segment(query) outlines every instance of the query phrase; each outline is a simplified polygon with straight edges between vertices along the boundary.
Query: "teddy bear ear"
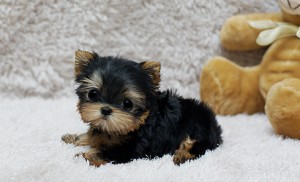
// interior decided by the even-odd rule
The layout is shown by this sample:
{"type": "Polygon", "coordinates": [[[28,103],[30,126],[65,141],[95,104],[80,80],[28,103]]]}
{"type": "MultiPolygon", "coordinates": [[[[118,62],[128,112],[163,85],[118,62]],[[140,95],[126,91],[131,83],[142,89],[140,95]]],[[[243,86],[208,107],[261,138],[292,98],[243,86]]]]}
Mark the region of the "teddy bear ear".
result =
{"type": "Polygon", "coordinates": [[[161,66],[160,62],[154,61],[147,61],[139,63],[141,68],[146,72],[147,72],[151,79],[152,79],[152,83],[156,86],[158,86],[160,82],[160,72],[161,66]]]}
{"type": "Polygon", "coordinates": [[[89,62],[95,59],[95,55],[92,53],[85,51],[79,50],[75,52],[75,69],[74,67],[75,76],[77,76],[81,73],[83,68],[87,65],[88,65],[89,62]]]}

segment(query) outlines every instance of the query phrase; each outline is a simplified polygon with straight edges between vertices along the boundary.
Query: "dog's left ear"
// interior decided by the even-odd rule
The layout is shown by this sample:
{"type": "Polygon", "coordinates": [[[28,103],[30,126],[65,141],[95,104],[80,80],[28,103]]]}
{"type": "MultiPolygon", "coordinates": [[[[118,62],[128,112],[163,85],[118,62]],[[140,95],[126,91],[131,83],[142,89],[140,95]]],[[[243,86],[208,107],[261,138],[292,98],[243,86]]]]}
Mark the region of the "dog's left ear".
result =
{"type": "Polygon", "coordinates": [[[86,51],[79,50],[75,52],[75,69],[74,67],[75,76],[78,76],[81,72],[83,68],[87,65],[88,65],[89,62],[95,59],[94,54],[92,53],[90,53],[86,51]]]}
{"type": "Polygon", "coordinates": [[[141,62],[140,65],[142,69],[148,73],[151,78],[154,85],[157,86],[159,85],[160,81],[160,71],[161,67],[160,62],[152,61],[148,61],[144,62],[141,62]]]}

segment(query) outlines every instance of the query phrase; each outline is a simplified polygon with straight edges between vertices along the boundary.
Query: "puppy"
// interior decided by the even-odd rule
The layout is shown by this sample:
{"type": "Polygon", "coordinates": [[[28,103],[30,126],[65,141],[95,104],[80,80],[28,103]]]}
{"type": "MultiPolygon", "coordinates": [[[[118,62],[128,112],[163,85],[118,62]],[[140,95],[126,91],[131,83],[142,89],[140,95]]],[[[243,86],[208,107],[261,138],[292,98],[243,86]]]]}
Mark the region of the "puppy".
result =
{"type": "Polygon", "coordinates": [[[221,135],[221,129],[216,120],[213,111],[205,104],[193,99],[185,99],[170,90],[164,91],[159,91],[160,77],[160,63],[152,61],[138,63],[125,59],[117,57],[101,57],[94,53],[79,50],[76,52],[75,69],[75,81],[79,85],[76,91],[79,101],[77,106],[82,118],[83,122],[88,123],[90,127],[87,132],[79,135],[73,134],[66,134],[61,139],[66,143],[71,143],[77,146],[90,146],[89,150],[81,154],[91,165],[98,166],[111,162],[114,163],[125,163],[135,159],[161,157],[166,154],[172,154],[174,163],[178,165],[188,160],[195,159],[203,154],[208,150],[212,150],[219,146],[222,142],[221,135]]]}

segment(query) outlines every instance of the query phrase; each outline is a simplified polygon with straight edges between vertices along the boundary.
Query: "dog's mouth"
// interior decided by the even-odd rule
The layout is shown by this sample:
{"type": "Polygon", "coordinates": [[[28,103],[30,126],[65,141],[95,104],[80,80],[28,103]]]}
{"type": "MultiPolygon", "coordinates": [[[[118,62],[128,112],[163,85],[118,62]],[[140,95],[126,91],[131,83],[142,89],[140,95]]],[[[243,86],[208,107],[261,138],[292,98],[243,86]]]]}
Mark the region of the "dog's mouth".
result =
{"type": "Polygon", "coordinates": [[[111,107],[111,112],[109,115],[101,113],[101,109],[104,107],[108,107],[101,104],[88,103],[83,105],[78,108],[81,115],[82,119],[85,123],[89,123],[92,127],[99,129],[102,131],[112,135],[125,135],[136,130],[140,128],[140,127],[144,122],[145,119],[143,118],[136,117],[132,115],[117,108],[111,107]]]}
{"type": "Polygon", "coordinates": [[[99,116],[99,119],[98,119],[91,121],[86,121],[82,120],[86,123],[90,123],[89,124],[96,128],[99,126],[101,126],[99,125],[103,122],[108,122],[109,118],[108,120],[108,117],[99,116]]]}
{"type": "Polygon", "coordinates": [[[107,125],[108,122],[112,122],[109,117],[110,116],[104,116],[100,115],[98,119],[90,121],[85,121],[83,120],[84,122],[89,124],[93,127],[99,129],[104,129],[102,128],[101,128],[103,124],[104,126],[106,122],[107,125]]]}
{"type": "Polygon", "coordinates": [[[135,130],[136,130],[140,127],[140,123],[137,121],[132,116],[122,115],[124,114],[119,115],[113,114],[109,116],[104,116],[100,115],[99,117],[100,118],[89,122],[92,127],[99,129],[102,131],[112,135],[124,135],[134,131],[135,130]]]}

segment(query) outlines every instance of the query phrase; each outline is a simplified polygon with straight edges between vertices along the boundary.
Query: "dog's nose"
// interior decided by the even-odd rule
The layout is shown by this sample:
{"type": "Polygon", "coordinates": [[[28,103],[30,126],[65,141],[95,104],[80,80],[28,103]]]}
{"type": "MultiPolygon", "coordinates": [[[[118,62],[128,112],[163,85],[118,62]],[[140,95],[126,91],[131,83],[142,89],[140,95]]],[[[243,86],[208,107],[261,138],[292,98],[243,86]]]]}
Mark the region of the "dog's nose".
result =
{"type": "Polygon", "coordinates": [[[106,106],[101,108],[101,113],[106,116],[111,114],[112,113],[112,109],[110,109],[110,108],[106,106]]]}

